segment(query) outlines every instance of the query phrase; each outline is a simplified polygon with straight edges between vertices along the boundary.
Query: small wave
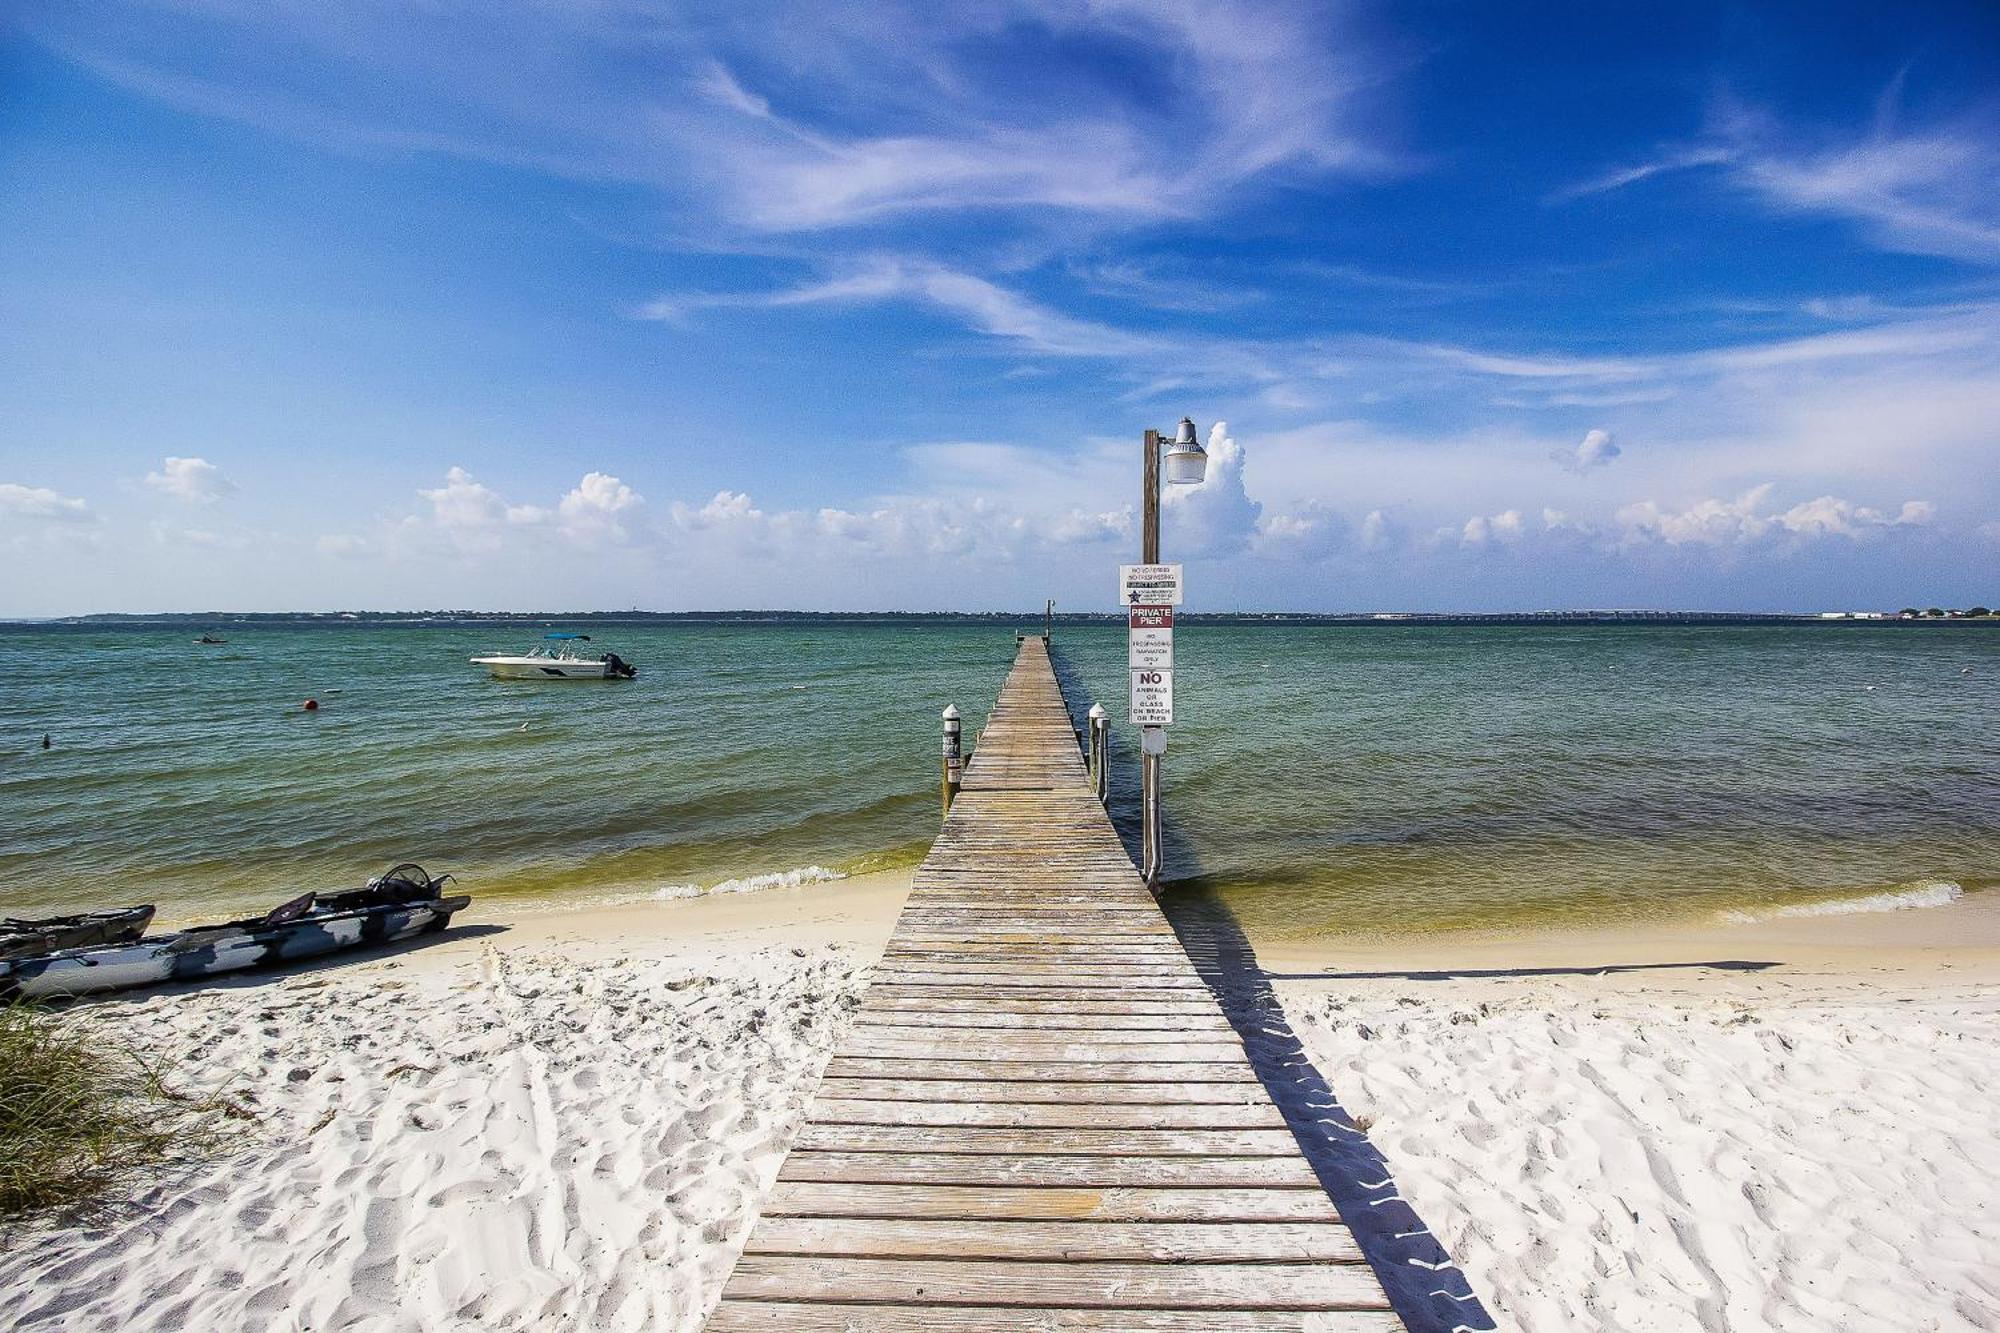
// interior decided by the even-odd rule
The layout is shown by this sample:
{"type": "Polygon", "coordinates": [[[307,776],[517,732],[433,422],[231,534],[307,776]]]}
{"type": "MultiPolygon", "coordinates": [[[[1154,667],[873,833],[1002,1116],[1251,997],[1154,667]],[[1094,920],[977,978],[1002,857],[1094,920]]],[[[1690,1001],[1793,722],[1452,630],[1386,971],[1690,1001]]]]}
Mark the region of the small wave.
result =
{"type": "Polygon", "coordinates": [[[814,864],[781,872],[774,872],[739,878],[730,878],[706,888],[694,883],[670,884],[643,896],[645,900],[664,901],[697,897],[754,892],[776,888],[797,888],[805,885],[846,879],[846,874],[814,864]]]}
{"type": "Polygon", "coordinates": [[[1784,906],[1760,912],[1727,911],[1721,914],[1724,920],[1733,924],[1746,924],[1772,919],[1848,915],[1947,906],[1964,896],[1964,890],[1958,883],[1949,881],[1931,881],[1892,891],[1855,897],[1784,906]]]}

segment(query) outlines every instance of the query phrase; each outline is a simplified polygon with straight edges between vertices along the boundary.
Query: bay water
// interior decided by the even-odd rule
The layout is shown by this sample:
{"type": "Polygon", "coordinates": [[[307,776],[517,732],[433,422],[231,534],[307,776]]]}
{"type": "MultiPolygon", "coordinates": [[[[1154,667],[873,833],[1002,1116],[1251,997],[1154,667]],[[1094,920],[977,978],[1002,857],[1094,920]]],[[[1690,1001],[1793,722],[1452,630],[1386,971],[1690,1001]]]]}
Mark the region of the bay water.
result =
{"type": "MultiPolygon", "coordinates": [[[[167,923],[264,908],[307,889],[348,887],[404,859],[449,872],[487,905],[622,901],[782,885],[917,861],[938,824],[938,710],[955,702],[974,737],[1015,651],[1010,621],[592,622],[593,645],[640,665],[635,682],[493,681],[467,657],[524,648],[544,632],[538,623],[216,622],[225,645],[196,645],[187,623],[0,626],[0,915],[155,901],[167,923]]],[[[1188,623],[1177,636],[1177,713],[1166,770],[1169,872],[1180,890],[1220,893],[1256,932],[1298,937],[1916,908],[2000,885],[2000,634],[1980,627],[1320,625],[1188,623]]],[[[1115,720],[1113,813],[1128,834],[1136,822],[1136,732],[1126,724],[1123,626],[1058,625],[1056,655],[1077,712],[1101,699],[1115,720]]]]}

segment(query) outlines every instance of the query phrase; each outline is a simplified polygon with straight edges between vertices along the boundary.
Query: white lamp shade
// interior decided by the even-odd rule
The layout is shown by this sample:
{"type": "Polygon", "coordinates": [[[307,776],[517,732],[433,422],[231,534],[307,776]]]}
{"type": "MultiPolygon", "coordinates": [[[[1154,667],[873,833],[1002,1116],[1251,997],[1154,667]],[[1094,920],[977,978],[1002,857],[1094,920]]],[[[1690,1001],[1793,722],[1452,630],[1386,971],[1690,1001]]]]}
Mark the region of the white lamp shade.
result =
{"type": "Polygon", "coordinates": [[[1188,485],[1201,483],[1205,476],[1208,459],[1206,452],[1199,443],[1177,443],[1165,456],[1165,476],[1169,484],[1188,485]]]}

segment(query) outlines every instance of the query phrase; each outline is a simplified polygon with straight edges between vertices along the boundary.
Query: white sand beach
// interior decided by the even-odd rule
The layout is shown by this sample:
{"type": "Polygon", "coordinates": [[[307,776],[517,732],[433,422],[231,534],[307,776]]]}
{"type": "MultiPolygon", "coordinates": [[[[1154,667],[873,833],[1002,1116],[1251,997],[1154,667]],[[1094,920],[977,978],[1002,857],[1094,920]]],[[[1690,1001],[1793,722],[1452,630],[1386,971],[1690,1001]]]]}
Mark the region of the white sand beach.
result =
{"type": "MultiPolygon", "coordinates": [[[[373,960],[82,1006],[69,1019],[124,1036],[193,1090],[222,1091],[254,1113],[230,1154],[165,1175],[84,1226],[18,1230],[0,1251],[0,1307],[10,1328],[77,1330],[696,1329],[715,1299],[908,887],[906,872],[759,894],[514,916],[373,960]]],[[[2000,1134],[1987,1093],[2000,1061],[2000,915],[1982,896],[1923,911],[1677,931],[1259,948],[1293,1027],[1345,1106],[1391,1161],[1398,1188],[1439,1235],[1502,1325],[1531,1330],[1964,1330],[2000,1328],[2000,1134]]]]}
{"type": "Polygon", "coordinates": [[[1399,969],[1389,951],[1374,946],[1338,957],[1262,958],[1273,973],[1328,973],[1325,979],[1278,982],[1278,994],[1312,1060],[1396,1171],[1395,1188],[1425,1219],[1503,1325],[1539,1331],[1986,1330],[2000,1328],[2000,1123],[1991,1114],[1991,1086],[2000,1066],[2000,905],[1970,900],[1944,909],[1618,937],[1610,933],[1434,950],[1423,965],[1458,972],[1434,979],[1338,976],[1399,969]],[[1700,966],[1705,961],[1776,964],[1759,970],[1700,966]]]}

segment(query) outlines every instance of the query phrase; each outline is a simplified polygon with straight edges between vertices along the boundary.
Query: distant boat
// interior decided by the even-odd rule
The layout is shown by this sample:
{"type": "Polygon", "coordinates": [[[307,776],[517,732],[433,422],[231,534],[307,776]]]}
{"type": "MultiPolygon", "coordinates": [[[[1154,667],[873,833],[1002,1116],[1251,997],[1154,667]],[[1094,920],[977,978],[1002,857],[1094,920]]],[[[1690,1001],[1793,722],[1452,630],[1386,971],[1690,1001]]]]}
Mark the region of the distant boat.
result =
{"type": "Polygon", "coordinates": [[[544,644],[524,654],[480,656],[469,659],[473,664],[485,666],[493,677],[511,679],[633,679],[638,671],[615,653],[606,652],[593,657],[575,645],[591,640],[587,634],[557,632],[544,635],[544,644]]]}
{"type": "Polygon", "coordinates": [[[228,643],[226,639],[204,633],[203,635],[193,640],[196,644],[211,645],[218,645],[228,643]]]}
{"type": "Polygon", "coordinates": [[[0,960],[41,955],[67,949],[124,942],[139,939],[156,911],[150,904],[125,908],[43,918],[0,918],[0,960]]]}
{"type": "Polygon", "coordinates": [[[440,891],[451,876],[430,877],[421,866],[407,862],[372,880],[362,889],[322,895],[307,893],[259,917],[91,947],[63,949],[27,957],[0,958],[0,1000],[57,998],[209,976],[307,959],[368,944],[386,943],[444,929],[453,914],[469,905],[469,896],[443,897],[440,891]]]}

